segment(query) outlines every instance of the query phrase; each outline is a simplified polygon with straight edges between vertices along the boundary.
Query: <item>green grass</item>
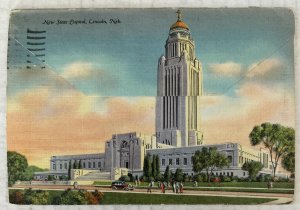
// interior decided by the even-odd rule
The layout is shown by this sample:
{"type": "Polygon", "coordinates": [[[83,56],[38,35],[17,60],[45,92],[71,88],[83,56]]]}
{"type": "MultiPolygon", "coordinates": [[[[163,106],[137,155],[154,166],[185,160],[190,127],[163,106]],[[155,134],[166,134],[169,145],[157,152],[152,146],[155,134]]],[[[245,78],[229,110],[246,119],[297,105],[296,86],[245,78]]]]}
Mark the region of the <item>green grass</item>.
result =
{"type": "Polygon", "coordinates": [[[192,188],[185,188],[188,190],[205,191],[217,191],[234,192],[248,192],[265,193],[275,193],[290,194],[294,194],[294,190],[293,189],[289,190],[271,189],[270,190],[266,189],[251,189],[243,188],[245,189],[233,188],[194,188],[190,187],[192,188]]]}
{"type": "Polygon", "coordinates": [[[160,204],[216,204],[237,204],[239,205],[259,204],[272,201],[277,199],[263,198],[233,197],[211,196],[207,196],[185,195],[177,195],[155,194],[146,194],[128,193],[124,193],[106,192],[103,199],[102,204],[160,204]]]}

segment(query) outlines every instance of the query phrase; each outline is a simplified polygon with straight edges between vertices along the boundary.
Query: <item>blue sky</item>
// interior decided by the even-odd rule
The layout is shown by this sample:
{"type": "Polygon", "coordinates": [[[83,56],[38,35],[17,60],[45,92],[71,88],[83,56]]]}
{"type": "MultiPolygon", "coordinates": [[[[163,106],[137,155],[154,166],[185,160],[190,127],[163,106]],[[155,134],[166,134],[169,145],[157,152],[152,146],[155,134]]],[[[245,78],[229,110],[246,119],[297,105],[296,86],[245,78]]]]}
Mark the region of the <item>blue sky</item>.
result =
{"type": "MultiPolygon", "coordinates": [[[[47,31],[46,52],[46,63],[60,75],[71,65],[76,62],[89,63],[94,71],[100,71],[110,76],[108,84],[95,78],[89,81],[69,80],[76,88],[89,95],[122,96],[156,96],[156,82],[157,60],[164,52],[164,45],[167,38],[170,25],[176,21],[175,9],[121,9],[117,10],[106,9],[102,10],[84,10],[80,12],[72,10],[67,13],[63,11],[30,11],[13,14],[10,34],[15,37],[21,43],[25,43],[24,37],[27,28],[47,31]],[[108,20],[112,18],[119,18],[122,23],[116,24],[48,25],[42,24],[45,20],[80,20],[85,19],[108,20]]],[[[244,72],[253,64],[269,58],[275,58],[281,60],[284,64],[289,76],[286,82],[293,85],[293,46],[294,24],[292,12],[286,9],[264,9],[255,8],[251,9],[183,9],[183,19],[190,28],[192,36],[196,44],[196,54],[203,64],[204,82],[204,93],[209,94],[223,94],[234,95],[235,84],[239,85],[239,79],[244,78],[242,74],[235,77],[225,78],[210,71],[210,65],[231,62],[238,63],[244,72]]]]}

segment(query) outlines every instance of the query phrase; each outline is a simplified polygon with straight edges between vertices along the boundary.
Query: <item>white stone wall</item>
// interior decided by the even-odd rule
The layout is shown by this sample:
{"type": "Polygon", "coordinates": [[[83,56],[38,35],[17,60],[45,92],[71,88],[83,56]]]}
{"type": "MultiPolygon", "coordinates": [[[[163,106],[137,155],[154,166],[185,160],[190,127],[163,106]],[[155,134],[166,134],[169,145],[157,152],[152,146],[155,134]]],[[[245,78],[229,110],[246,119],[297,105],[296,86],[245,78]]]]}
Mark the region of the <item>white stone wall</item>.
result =
{"type": "Polygon", "coordinates": [[[90,154],[74,155],[56,156],[52,156],[50,162],[50,170],[53,171],[67,173],[68,171],[70,160],[72,168],[75,161],[79,164],[79,161],[81,161],[82,168],[85,169],[92,169],[103,170],[105,166],[105,154],[103,153],[100,153],[96,154],[90,154]]]}

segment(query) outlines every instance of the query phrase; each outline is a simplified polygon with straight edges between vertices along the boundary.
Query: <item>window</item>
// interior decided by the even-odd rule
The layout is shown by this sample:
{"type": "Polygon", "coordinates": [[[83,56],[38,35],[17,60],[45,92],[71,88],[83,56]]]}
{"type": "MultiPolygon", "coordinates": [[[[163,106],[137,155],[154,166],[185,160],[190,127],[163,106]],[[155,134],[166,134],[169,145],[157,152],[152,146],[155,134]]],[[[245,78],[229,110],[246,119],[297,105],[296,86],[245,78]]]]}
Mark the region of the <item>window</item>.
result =
{"type": "Polygon", "coordinates": [[[245,176],[245,172],[243,172],[243,176],[245,176]]]}
{"type": "Polygon", "coordinates": [[[86,165],[84,161],[83,164],[83,168],[86,168],[86,165]]]}
{"type": "Polygon", "coordinates": [[[230,164],[231,162],[232,164],[232,156],[231,155],[227,157],[230,164]]]}
{"type": "Polygon", "coordinates": [[[233,172],[231,172],[231,176],[233,176],[233,172]]]}
{"type": "Polygon", "coordinates": [[[216,172],[216,175],[218,175],[218,172],[216,172]]]}
{"type": "Polygon", "coordinates": [[[176,165],[179,165],[180,163],[179,158],[176,158],[176,165]]]}
{"type": "Polygon", "coordinates": [[[165,166],[165,159],[162,159],[162,166],[165,166]]]}
{"type": "Polygon", "coordinates": [[[98,162],[98,168],[101,168],[101,162],[98,162]]]}
{"type": "Polygon", "coordinates": [[[67,169],[67,163],[64,163],[64,168],[67,169]]]}
{"type": "Polygon", "coordinates": [[[56,164],[53,164],[53,170],[56,170],[56,164]]]}
{"type": "Polygon", "coordinates": [[[95,168],[95,164],[96,165],[94,161],[93,163],[93,168],[95,168]]]}
{"type": "Polygon", "coordinates": [[[172,165],[172,159],[169,159],[169,165],[172,165]]]}
{"type": "Polygon", "coordinates": [[[229,176],[229,172],[227,172],[227,176],[229,176]]]}
{"type": "Polygon", "coordinates": [[[60,169],[62,169],[62,164],[60,164],[60,169]]]}
{"type": "Polygon", "coordinates": [[[187,165],[187,158],[184,158],[183,161],[184,165],[187,165]]]}
{"type": "Polygon", "coordinates": [[[91,168],[91,162],[88,162],[88,168],[91,168]]]}

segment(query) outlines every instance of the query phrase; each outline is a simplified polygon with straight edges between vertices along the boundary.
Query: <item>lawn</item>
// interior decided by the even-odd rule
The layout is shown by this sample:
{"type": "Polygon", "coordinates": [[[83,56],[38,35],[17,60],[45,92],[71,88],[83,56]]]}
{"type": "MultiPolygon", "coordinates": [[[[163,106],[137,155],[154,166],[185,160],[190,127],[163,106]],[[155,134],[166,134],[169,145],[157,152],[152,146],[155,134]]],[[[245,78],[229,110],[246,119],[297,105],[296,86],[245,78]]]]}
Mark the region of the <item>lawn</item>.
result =
{"type": "MultiPolygon", "coordinates": [[[[259,204],[272,201],[277,199],[265,198],[239,197],[208,196],[184,195],[151,194],[133,193],[127,192],[125,193],[115,192],[104,192],[104,198],[101,204],[107,205],[112,204],[146,204],[144,205],[151,204],[191,204],[189,205],[196,204],[231,204],[235,205],[252,204],[259,204]]],[[[55,196],[60,195],[64,192],[62,191],[52,190],[48,191],[49,195],[49,200],[52,200],[55,196]]],[[[10,194],[16,190],[9,190],[10,194]]]]}
{"type": "Polygon", "coordinates": [[[128,193],[124,193],[106,192],[103,199],[102,204],[160,204],[191,204],[189,205],[197,204],[231,204],[240,205],[259,204],[275,200],[277,199],[263,198],[233,197],[211,196],[207,196],[185,195],[177,195],[155,194],[146,194],[128,193]]]}

